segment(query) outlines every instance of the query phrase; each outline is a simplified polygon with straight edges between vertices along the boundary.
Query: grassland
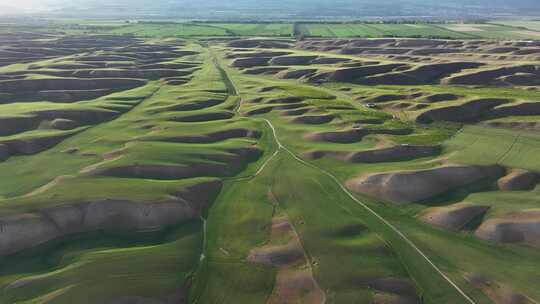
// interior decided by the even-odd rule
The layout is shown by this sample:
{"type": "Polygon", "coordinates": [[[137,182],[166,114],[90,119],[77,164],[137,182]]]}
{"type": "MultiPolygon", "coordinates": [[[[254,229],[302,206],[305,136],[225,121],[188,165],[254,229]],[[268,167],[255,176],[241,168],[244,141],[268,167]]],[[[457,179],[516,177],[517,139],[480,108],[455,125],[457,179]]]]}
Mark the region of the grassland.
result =
{"type": "MultiPolygon", "coordinates": [[[[433,124],[426,128],[413,124],[397,124],[376,110],[367,109],[348,100],[369,100],[379,96],[399,96],[395,99],[403,103],[409,94],[417,93],[414,98],[423,98],[427,95],[444,93],[471,98],[491,98],[502,97],[516,99],[534,100],[537,96],[535,91],[511,88],[473,88],[438,86],[383,86],[373,87],[331,83],[316,87],[309,86],[309,78],[300,78],[305,82],[292,87],[278,77],[285,74],[253,76],[230,71],[248,101],[261,97],[265,100],[277,95],[282,98],[289,96],[304,96],[299,105],[291,108],[309,110],[293,114],[274,106],[259,102],[245,104],[246,112],[264,116],[275,123],[278,136],[283,144],[300,156],[309,155],[314,151],[352,151],[376,149],[377,144],[385,146],[389,141],[405,144],[431,144],[444,143],[443,155],[448,155],[450,162],[479,165],[499,164],[513,168],[524,168],[536,171],[535,162],[531,160],[535,151],[533,138],[525,133],[485,128],[485,136],[476,135],[474,129],[466,128],[456,133],[460,126],[453,124],[433,124]],[[362,119],[366,121],[363,128],[384,129],[414,129],[411,134],[367,137],[349,142],[310,141],[306,135],[332,130],[348,130],[346,126],[362,119]],[[294,122],[297,115],[336,116],[332,121],[312,124],[294,122]],[[377,126],[370,126],[370,119],[378,120],[377,126]],[[260,111],[267,107],[270,111],[260,111]]],[[[537,200],[532,199],[536,192],[504,194],[491,188],[487,190],[468,189],[426,202],[399,207],[400,212],[391,211],[397,206],[389,204],[380,205],[376,203],[371,206],[387,218],[391,218],[402,229],[414,237],[416,242],[436,260],[438,265],[443,265],[450,277],[478,301],[490,301],[489,297],[466,283],[464,272],[449,269],[460,269],[483,274],[498,282],[514,282],[516,287],[534,298],[534,287],[525,280],[520,280],[520,272],[525,268],[513,269],[513,263],[501,267],[500,255],[518,258],[514,263],[527,265],[535,277],[538,269],[532,257],[537,255],[533,249],[501,247],[493,248],[491,244],[479,242],[468,233],[459,234],[428,228],[414,220],[402,219],[436,204],[447,204],[465,199],[480,205],[489,203],[492,209],[487,217],[491,217],[537,206],[537,200]],[[495,204],[492,199],[498,195],[509,201],[522,201],[522,205],[516,209],[510,207],[510,203],[495,204]],[[462,245],[458,253],[441,243],[452,244],[456,241],[462,245]],[[477,264],[477,259],[490,262],[477,264]]],[[[396,170],[396,162],[391,162],[356,164],[352,162],[324,157],[315,159],[312,164],[334,173],[344,182],[352,175],[396,170]]],[[[399,170],[420,170],[446,164],[444,157],[420,158],[399,162],[399,170]]],[[[310,52],[294,52],[291,56],[323,56],[322,52],[310,52]]],[[[401,255],[406,248],[396,239],[393,248],[401,255]]],[[[425,301],[430,302],[438,296],[425,294],[425,301]]],[[[402,258],[410,273],[411,266],[406,264],[411,258],[402,258]]],[[[392,240],[392,235],[385,234],[385,240],[392,240]]],[[[303,68],[296,65],[291,69],[298,70],[303,68]]],[[[362,200],[372,201],[368,197],[362,196],[362,200]]],[[[367,216],[360,216],[364,221],[367,216]]]]}
{"type": "MultiPolygon", "coordinates": [[[[499,303],[507,296],[527,304],[540,300],[536,279],[540,276],[537,224],[540,140],[534,130],[539,120],[536,58],[533,43],[462,40],[390,39],[363,40],[268,38],[196,40],[196,36],[287,35],[291,24],[150,24],[108,25],[104,35],[65,35],[41,32],[4,38],[4,66],[0,68],[0,251],[0,302],[12,303],[294,303],[499,303]],[[482,208],[483,213],[460,219],[459,225],[447,226],[426,219],[424,214],[465,205],[482,208]],[[491,226],[503,221],[502,227],[520,237],[485,237],[491,226]],[[500,186],[515,174],[526,182],[500,186]],[[363,191],[361,180],[377,191],[363,191]]],[[[440,35],[447,31],[435,25],[342,25],[338,28],[314,27],[323,35],[366,35],[372,30],[385,35],[440,35]]]]}
{"type": "Polygon", "coordinates": [[[149,235],[152,239],[147,241],[127,238],[92,235],[75,240],[71,240],[56,245],[54,249],[45,249],[33,252],[32,257],[16,257],[2,260],[1,284],[5,286],[15,282],[0,296],[0,300],[5,303],[37,303],[53,299],[57,303],[95,303],[108,301],[113,297],[136,294],[144,298],[162,297],[164,295],[181,300],[182,295],[175,292],[191,274],[199,256],[194,249],[201,245],[200,222],[193,222],[171,230],[161,236],[149,235]]]}
{"type": "Polygon", "coordinates": [[[540,165],[535,156],[540,148],[540,139],[536,133],[530,131],[514,132],[503,129],[497,129],[481,127],[467,127],[460,132],[451,140],[447,143],[449,151],[455,151],[451,159],[460,163],[487,164],[496,163],[510,167],[515,167],[528,169],[534,171],[540,170],[540,165]]]}

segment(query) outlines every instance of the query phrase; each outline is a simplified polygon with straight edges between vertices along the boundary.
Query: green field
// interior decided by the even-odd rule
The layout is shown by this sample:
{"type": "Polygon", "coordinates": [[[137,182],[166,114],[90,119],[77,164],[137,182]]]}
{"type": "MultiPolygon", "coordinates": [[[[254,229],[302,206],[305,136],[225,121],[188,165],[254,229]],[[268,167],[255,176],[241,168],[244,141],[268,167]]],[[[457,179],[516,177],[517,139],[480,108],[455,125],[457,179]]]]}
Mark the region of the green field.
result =
{"type": "Polygon", "coordinates": [[[336,38],[345,37],[366,37],[370,38],[383,37],[408,37],[461,38],[471,38],[471,36],[465,33],[459,33],[448,30],[438,25],[430,24],[381,24],[372,23],[368,24],[301,24],[301,29],[306,37],[332,37],[336,38]]]}
{"type": "Polygon", "coordinates": [[[511,23],[491,24],[424,24],[420,23],[414,24],[390,24],[368,23],[352,23],[348,24],[332,23],[300,23],[299,28],[303,35],[307,37],[331,37],[336,38],[345,37],[364,37],[368,38],[387,37],[419,37],[430,38],[463,39],[483,38],[494,39],[532,39],[539,38],[534,28],[535,22],[511,23]],[[527,24],[531,25],[530,30],[517,28],[522,27],[526,28],[527,24]]]}
{"type": "Polygon", "coordinates": [[[523,28],[535,31],[540,31],[540,20],[510,20],[506,21],[497,21],[492,23],[494,23],[508,26],[515,27],[523,28]]]}
{"type": "Polygon", "coordinates": [[[361,24],[301,24],[300,27],[303,34],[307,37],[379,37],[382,33],[369,25],[361,24]]]}
{"type": "Polygon", "coordinates": [[[7,32],[16,30],[37,31],[58,31],[71,34],[117,34],[124,35],[128,34],[143,37],[205,37],[224,36],[247,37],[253,36],[270,37],[281,36],[286,37],[296,35],[304,37],[341,38],[361,37],[366,38],[397,37],[422,38],[457,39],[496,39],[500,40],[539,39],[540,21],[498,21],[491,23],[362,23],[313,23],[299,22],[295,23],[285,22],[254,22],[246,23],[224,22],[164,22],[72,19],[53,19],[44,26],[7,24],[0,27],[0,31],[7,32]]]}
{"type": "Polygon", "coordinates": [[[129,25],[105,31],[110,34],[121,34],[119,35],[131,34],[143,37],[164,37],[207,36],[227,36],[228,34],[227,29],[205,25],[191,24],[137,24],[135,25],[129,25]]]}
{"type": "Polygon", "coordinates": [[[107,34],[124,35],[128,34],[143,37],[181,37],[204,36],[292,36],[293,32],[293,25],[290,23],[207,23],[153,22],[141,22],[135,23],[92,20],[58,20],[49,28],[73,34],[82,33],[100,33],[107,34]]]}
{"type": "Polygon", "coordinates": [[[518,299],[520,304],[534,304],[540,300],[540,245],[538,241],[540,217],[540,91],[534,46],[522,42],[474,41],[483,30],[495,39],[529,35],[505,25],[284,23],[133,23],[92,20],[71,20],[41,30],[1,31],[0,84],[0,304],[117,304],[138,303],[339,304],[344,303],[507,304],[503,299],[518,299]],[[420,39],[384,39],[360,40],[370,46],[354,46],[349,37],[424,37],[420,39]],[[438,210],[449,219],[440,223],[424,215],[438,210]],[[470,216],[467,209],[452,210],[462,205],[483,210],[470,216]],[[301,29],[302,41],[292,38],[292,31],[301,29]],[[473,32],[464,26],[484,27],[473,32]]]}
{"type": "Polygon", "coordinates": [[[380,32],[385,36],[408,37],[424,37],[447,38],[457,38],[466,39],[471,37],[467,35],[450,31],[438,25],[428,24],[375,24],[371,26],[380,32]]]}
{"type": "Polygon", "coordinates": [[[468,35],[475,36],[479,38],[495,39],[499,39],[503,40],[506,39],[510,40],[529,39],[538,39],[540,35],[538,32],[522,29],[510,26],[495,24],[450,24],[448,25],[443,25],[444,28],[460,33],[468,35]]]}
{"type": "Polygon", "coordinates": [[[461,163],[486,164],[496,163],[510,167],[528,169],[535,171],[540,171],[540,162],[535,156],[540,150],[540,137],[534,132],[510,132],[506,130],[502,130],[478,127],[469,127],[464,129],[450,141],[447,143],[449,151],[455,151],[452,160],[461,163]]]}
{"type": "Polygon", "coordinates": [[[293,29],[293,25],[289,23],[237,23],[239,24],[231,23],[209,23],[208,25],[220,28],[224,28],[233,36],[292,36],[293,29]]]}

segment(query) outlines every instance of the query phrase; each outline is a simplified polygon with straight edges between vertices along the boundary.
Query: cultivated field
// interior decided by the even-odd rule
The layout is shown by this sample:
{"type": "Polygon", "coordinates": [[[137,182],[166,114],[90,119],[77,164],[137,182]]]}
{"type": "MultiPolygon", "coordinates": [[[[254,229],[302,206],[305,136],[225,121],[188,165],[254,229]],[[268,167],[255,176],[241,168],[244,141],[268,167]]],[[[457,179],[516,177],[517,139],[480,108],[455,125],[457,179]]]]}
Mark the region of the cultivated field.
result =
{"type": "Polygon", "coordinates": [[[379,303],[461,303],[534,304],[540,300],[536,277],[540,279],[540,135],[540,43],[536,41],[504,41],[480,39],[435,25],[302,24],[303,30],[321,38],[296,40],[286,33],[293,30],[293,24],[171,24],[110,25],[106,32],[58,31],[5,31],[0,36],[0,303],[108,304],[237,303],[379,303]],[[453,39],[347,38],[374,34],[386,36],[436,36],[448,33],[453,39]],[[269,37],[230,39],[236,35],[269,37]]]}
{"type": "Polygon", "coordinates": [[[525,28],[521,28],[504,24],[450,24],[448,25],[444,25],[445,28],[456,32],[479,38],[496,39],[511,39],[515,40],[528,39],[534,39],[536,40],[540,38],[540,32],[533,29],[525,28]]]}
{"type": "Polygon", "coordinates": [[[42,26],[29,25],[25,26],[6,25],[0,26],[0,31],[56,31],[69,34],[94,34],[131,35],[148,38],[153,37],[223,37],[227,36],[236,37],[291,37],[330,38],[375,38],[392,37],[415,38],[458,39],[484,39],[505,40],[540,39],[539,21],[492,21],[492,23],[358,23],[342,23],[272,22],[246,22],[242,23],[226,22],[168,22],[101,20],[67,19],[57,19],[46,23],[42,26]]]}
{"type": "Polygon", "coordinates": [[[527,29],[535,31],[540,31],[540,20],[507,20],[503,21],[494,21],[493,23],[520,28],[527,29]]]}
{"type": "Polygon", "coordinates": [[[356,24],[302,24],[301,27],[304,35],[308,37],[344,38],[351,37],[365,37],[369,38],[388,37],[414,37],[455,38],[470,38],[473,36],[466,33],[462,33],[449,30],[441,26],[433,24],[381,24],[373,23],[365,24],[360,23],[356,24]]]}

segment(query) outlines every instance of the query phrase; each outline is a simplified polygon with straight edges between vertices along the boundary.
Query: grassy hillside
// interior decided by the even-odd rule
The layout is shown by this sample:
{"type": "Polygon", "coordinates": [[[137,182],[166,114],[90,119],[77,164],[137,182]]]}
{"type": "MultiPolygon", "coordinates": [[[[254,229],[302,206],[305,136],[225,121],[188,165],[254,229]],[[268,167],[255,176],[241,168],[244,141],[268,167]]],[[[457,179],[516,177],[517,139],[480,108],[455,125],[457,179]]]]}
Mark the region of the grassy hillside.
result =
{"type": "Polygon", "coordinates": [[[74,27],[71,35],[48,31],[2,32],[0,67],[0,303],[314,303],[503,303],[509,298],[524,304],[536,303],[540,298],[536,277],[540,277],[539,204],[540,165],[538,161],[540,120],[538,46],[534,41],[479,40],[436,25],[303,23],[302,28],[331,38],[297,40],[287,36],[294,25],[277,23],[138,23],[87,29],[74,27]],[[376,34],[386,36],[451,34],[453,39],[338,39],[350,35],[376,34]]]}

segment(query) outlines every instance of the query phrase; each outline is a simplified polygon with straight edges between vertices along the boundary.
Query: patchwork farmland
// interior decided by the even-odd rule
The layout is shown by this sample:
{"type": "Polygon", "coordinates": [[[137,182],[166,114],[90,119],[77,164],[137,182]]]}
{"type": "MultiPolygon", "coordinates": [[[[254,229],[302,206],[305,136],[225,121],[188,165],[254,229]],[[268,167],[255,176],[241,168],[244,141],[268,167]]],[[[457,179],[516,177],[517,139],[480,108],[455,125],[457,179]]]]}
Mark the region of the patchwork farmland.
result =
{"type": "MultiPolygon", "coordinates": [[[[166,38],[181,37],[185,38],[200,37],[277,37],[324,38],[382,38],[386,37],[405,38],[462,39],[481,39],[510,40],[539,39],[539,33],[535,21],[513,21],[501,22],[497,21],[480,23],[438,23],[416,22],[393,23],[363,22],[326,22],[312,23],[299,21],[295,22],[246,22],[242,23],[234,22],[192,22],[126,21],[122,22],[117,20],[66,20],[62,19],[37,28],[31,26],[30,30],[39,30],[56,31],[69,34],[90,34],[131,35],[147,38],[166,38]]],[[[10,26],[5,26],[4,30],[12,30],[10,26]]]]}

